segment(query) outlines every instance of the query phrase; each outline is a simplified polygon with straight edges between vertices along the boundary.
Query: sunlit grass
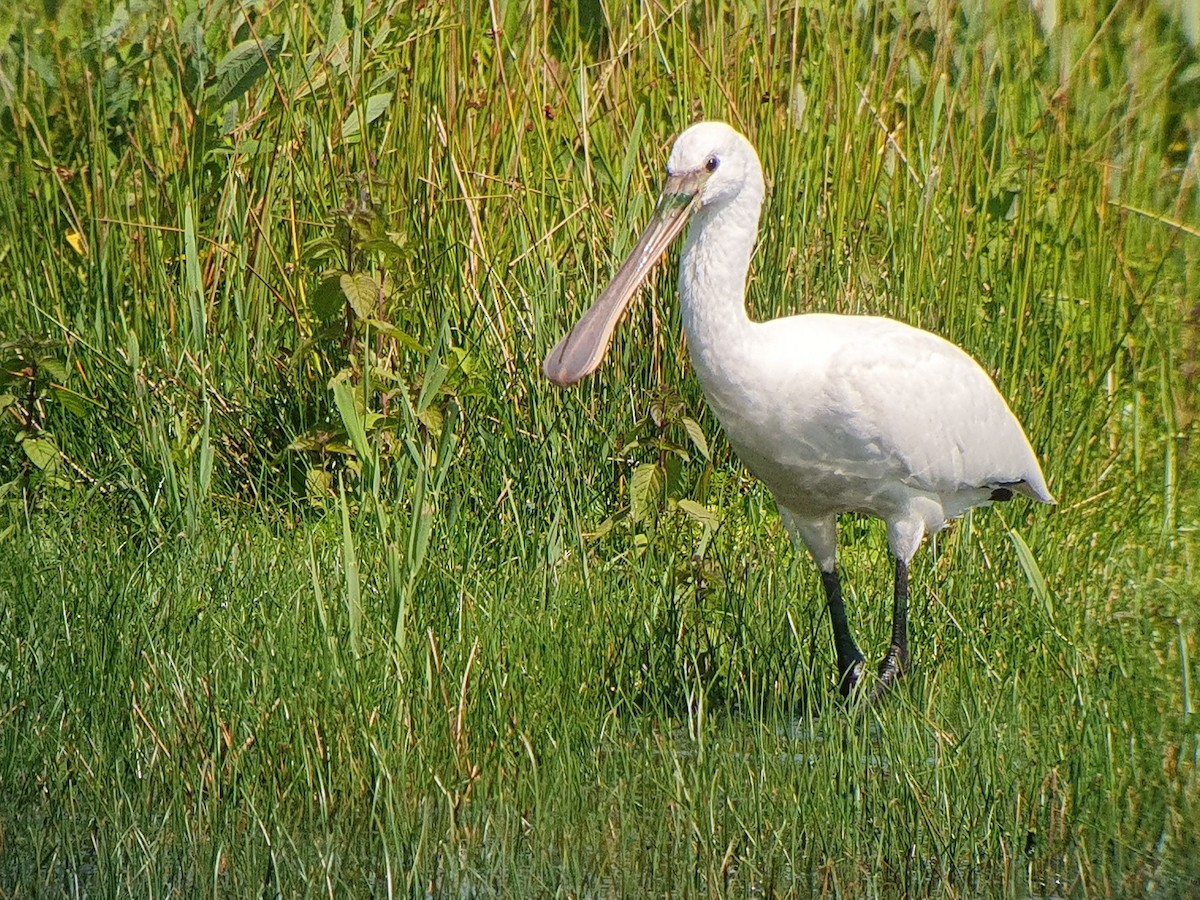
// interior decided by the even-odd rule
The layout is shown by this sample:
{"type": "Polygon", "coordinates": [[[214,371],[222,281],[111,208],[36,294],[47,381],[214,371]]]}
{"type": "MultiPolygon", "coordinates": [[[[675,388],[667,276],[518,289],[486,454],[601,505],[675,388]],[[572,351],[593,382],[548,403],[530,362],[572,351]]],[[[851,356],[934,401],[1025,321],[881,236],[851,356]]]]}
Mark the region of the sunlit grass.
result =
{"type": "MultiPolygon", "coordinates": [[[[76,9],[3,13],[0,58],[0,423],[0,724],[0,893],[16,896],[301,895],[1185,895],[1200,874],[1194,824],[1198,811],[1196,498],[1194,480],[1196,223],[1194,49],[1162,9],[1074,9],[1049,29],[1019,3],[943,19],[903,10],[701,3],[683,7],[585,5],[544,18],[541,6],[404,4],[354,17],[335,3],[187,12],[128,5],[129,17],[76,9]],[[749,293],[757,316],[812,310],[889,314],[941,333],[970,350],[996,378],[1041,455],[1058,507],[1007,504],[956,523],[914,562],[914,673],[879,710],[846,709],[838,699],[821,588],[808,559],[793,556],[767,493],[742,471],[705,407],[685,359],[669,264],[629,317],[602,372],[577,391],[557,392],[537,375],[541,357],[602,285],[649,211],[673,135],[700,115],[729,119],[760,147],[770,188],[749,293]],[[633,472],[661,465],[663,492],[634,496],[633,472]]],[[[885,644],[891,571],[878,523],[842,521],[848,602],[865,648],[885,644]]]]}

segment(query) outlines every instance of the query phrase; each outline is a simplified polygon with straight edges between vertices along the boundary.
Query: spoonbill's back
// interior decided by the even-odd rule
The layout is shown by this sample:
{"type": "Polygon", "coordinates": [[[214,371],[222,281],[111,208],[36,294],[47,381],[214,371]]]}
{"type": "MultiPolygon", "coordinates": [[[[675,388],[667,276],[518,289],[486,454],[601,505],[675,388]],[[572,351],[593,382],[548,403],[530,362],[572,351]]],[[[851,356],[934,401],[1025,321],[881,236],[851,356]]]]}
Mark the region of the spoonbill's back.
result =
{"type": "Polygon", "coordinates": [[[543,366],[544,375],[558,386],[572,385],[599,367],[621,314],[667,246],[692,216],[681,257],[679,290],[690,357],[708,402],[744,465],[771,489],[788,532],[811,553],[821,572],[832,622],[841,690],[847,694],[862,681],[864,660],[849,628],[836,567],[836,516],[846,511],[883,518],[896,568],[892,638],[870,696],[880,697],[908,667],[907,617],[908,565],[926,531],[934,532],[970,508],[1022,494],[1044,503],[1054,502],[1023,429],[985,371],[963,350],[935,335],[884,317],[805,314],[756,323],[748,317],[743,296],[765,188],[756,150],[739,132],[721,122],[702,122],[689,128],[678,137],[668,160],[666,184],[648,226],[610,284],[572,330],[552,349],[543,366]]]}

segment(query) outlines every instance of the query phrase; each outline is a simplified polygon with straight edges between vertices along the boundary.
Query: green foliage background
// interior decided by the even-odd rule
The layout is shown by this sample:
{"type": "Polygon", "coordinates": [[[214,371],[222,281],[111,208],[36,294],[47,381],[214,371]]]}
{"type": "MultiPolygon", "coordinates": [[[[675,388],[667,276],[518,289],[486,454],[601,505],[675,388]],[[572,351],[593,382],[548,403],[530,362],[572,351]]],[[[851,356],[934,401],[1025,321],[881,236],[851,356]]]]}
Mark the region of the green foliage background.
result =
{"type": "MultiPolygon", "coordinates": [[[[49,3],[0,11],[0,639],[0,820],[0,891],[7,895],[384,894],[1186,895],[1196,880],[1200,745],[1191,676],[1197,660],[1195,434],[1199,93],[1195,4],[619,3],[49,3]],[[601,373],[576,392],[556,392],[538,376],[540,358],[600,288],[650,211],[672,136],[700,116],[730,120],[759,146],[769,186],[748,300],[759,317],[811,310],[888,314],[948,336],[984,362],[1034,439],[1059,506],[998,508],[953,526],[915,566],[915,674],[881,710],[839,707],[819,585],[807,559],[793,559],[768,497],[732,457],[688,370],[668,264],[629,320],[601,373]]],[[[878,524],[848,517],[841,528],[852,615],[868,646],[882,645],[889,613],[886,553],[878,524]]]]}

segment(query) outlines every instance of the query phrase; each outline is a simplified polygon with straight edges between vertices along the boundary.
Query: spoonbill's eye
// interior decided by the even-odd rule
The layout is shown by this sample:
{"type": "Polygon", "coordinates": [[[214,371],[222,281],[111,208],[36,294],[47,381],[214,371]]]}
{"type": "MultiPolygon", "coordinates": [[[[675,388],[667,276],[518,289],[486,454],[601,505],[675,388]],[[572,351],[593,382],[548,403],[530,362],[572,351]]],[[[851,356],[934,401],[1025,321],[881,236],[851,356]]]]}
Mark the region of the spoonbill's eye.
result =
{"type": "Polygon", "coordinates": [[[705,164],[706,170],[710,173],[714,172],[718,167],[720,162],[716,155],[708,158],[705,164]]]}

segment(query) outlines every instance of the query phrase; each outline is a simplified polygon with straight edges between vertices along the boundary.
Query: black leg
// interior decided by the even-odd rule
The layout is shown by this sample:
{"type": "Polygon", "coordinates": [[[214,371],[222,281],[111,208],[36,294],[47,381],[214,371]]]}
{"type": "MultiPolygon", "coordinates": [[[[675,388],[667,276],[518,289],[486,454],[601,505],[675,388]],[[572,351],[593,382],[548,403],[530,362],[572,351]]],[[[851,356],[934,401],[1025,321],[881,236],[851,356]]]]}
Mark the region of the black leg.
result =
{"type": "Polygon", "coordinates": [[[831,572],[821,572],[834,633],[834,639],[839,675],[839,688],[844,697],[856,688],[860,680],[865,659],[854,640],[848,624],[838,576],[836,570],[831,572]]]}
{"type": "Polygon", "coordinates": [[[879,679],[871,693],[871,701],[875,702],[887,693],[893,684],[906,673],[909,667],[909,657],[907,631],[908,605],[908,572],[907,565],[902,559],[896,558],[896,564],[893,617],[891,643],[879,669],[879,679]]]}

